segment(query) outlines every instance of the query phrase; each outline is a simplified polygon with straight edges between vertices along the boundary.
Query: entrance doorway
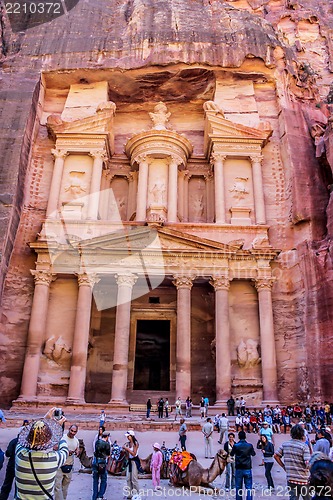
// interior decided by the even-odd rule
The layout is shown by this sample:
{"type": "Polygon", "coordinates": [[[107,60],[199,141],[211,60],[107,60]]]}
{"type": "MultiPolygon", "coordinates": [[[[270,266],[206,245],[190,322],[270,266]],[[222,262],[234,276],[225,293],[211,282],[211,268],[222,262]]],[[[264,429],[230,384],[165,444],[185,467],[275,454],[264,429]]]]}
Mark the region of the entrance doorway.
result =
{"type": "Polygon", "coordinates": [[[153,390],[170,391],[170,320],[138,320],[137,324],[134,380],[134,390],[153,390]]]}

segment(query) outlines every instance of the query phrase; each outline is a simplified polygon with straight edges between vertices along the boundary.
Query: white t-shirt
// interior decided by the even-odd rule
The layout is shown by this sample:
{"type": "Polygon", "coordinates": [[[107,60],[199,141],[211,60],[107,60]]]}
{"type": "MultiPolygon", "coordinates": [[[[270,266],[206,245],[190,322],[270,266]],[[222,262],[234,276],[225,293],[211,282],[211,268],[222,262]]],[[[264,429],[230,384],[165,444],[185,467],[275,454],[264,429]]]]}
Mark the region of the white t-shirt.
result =
{"type": "Polygon", "coordinates": [[[69,455],[65,463],[65,465],[72,465],[74,462],[74,456],[75,456],[73,452],[79,447],[79,442],[77,438],[76,437],[70,438],[67,433],[63,435],[63,439],[66,441],[68,448],[70,454],[69,455]],[[72,455],[71,453],[72,451],[72,455]]]}

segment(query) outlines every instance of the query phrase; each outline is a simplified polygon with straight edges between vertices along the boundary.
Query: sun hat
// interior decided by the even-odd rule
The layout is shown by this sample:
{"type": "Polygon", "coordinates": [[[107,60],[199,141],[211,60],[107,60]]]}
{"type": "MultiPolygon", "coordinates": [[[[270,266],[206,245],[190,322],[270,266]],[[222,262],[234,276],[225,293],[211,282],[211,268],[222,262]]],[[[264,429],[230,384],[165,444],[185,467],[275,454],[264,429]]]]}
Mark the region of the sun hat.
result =
{"type": "Polygon", "coordinates": [[[156,442],[153,444],[153,448],[159,449],[160,451],[161,447],[160,444],[156,442]]]}
{"type": "Polygon", "coordinates": [[[125,435],[126,437],[130,436],[135,437],[135,434],[133,430],[130,430],[126,432],[125,435]]]}
{"type": "Polygon", "coordinates": [[[37,450],[45,450],[53,448],[61,440],[63,433],[62,426],[56,421],[52,419],[45,419],[43,418],[32,422],[28,425],[22,428],[18,438],[19,444],[28,449],[37,450]]]}

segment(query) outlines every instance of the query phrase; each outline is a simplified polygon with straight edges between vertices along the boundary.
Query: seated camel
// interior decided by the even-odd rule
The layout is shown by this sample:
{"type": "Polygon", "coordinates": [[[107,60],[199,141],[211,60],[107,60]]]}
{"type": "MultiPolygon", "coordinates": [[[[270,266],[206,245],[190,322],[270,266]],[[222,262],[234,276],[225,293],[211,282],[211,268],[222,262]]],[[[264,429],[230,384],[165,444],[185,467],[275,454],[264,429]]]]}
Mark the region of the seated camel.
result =
{"type": "Polygon", "coordinates": [[[185,471],[181,471],[176,464],[172,464],[170,468],[170,480],[173,485],[190,487],[193,492],[195,487],[200,494],[202,487],[215,489],[211,483],[215,478],[223,473],[227,462],[227,454],[224,450],[220,449],[215,456],[213,461],[208,469],[205,469],[197,460],[192,460],[185,471]]]}

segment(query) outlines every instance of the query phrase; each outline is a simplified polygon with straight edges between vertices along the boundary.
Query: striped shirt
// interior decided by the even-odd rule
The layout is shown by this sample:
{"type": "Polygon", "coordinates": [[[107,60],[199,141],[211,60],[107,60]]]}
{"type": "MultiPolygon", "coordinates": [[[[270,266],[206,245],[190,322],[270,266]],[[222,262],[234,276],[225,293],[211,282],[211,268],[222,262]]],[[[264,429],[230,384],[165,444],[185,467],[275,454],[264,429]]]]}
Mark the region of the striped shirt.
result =
{"type": "MultiPolygon", "coordinates": [[[[65,440],[60,440],[58,451],[36,451],[32,450],[31,455],[32,460],[37,477],[47,492],[53,497],[55,478],[57,471],[64,463],[68,456],[68,447],[65,440]]],[[[32,471],[29,459],[29,450],[18,444],[16,448],[15,473],[16,486],[17,490],[15,499],[26,500],[46,500],[49,498],[40,487],[37,482],[32,471]]]]}
{"type": "Polygon", "coordinates": [[[307,484],[309,474],[308,463],[310,459],[310,451],[308,445],[304,441],[293,439],[291,439],[280,446],[276,452],[276,454],[282,458],[284,463],[287,477],[287,481],[298,484],[307,484]]]}

